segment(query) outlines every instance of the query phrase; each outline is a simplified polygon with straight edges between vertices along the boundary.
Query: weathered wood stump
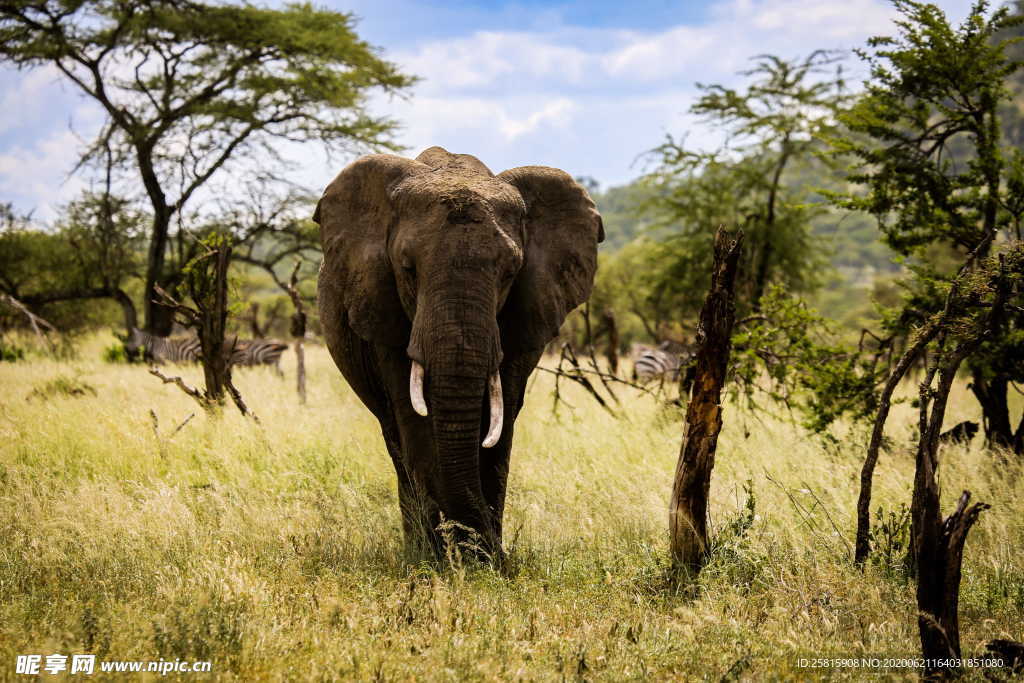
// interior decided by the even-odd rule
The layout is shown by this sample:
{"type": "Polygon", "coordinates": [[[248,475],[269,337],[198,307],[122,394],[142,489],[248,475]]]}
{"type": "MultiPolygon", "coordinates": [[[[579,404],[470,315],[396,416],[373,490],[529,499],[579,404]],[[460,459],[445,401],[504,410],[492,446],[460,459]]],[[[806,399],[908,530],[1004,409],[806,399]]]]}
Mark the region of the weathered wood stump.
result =
{"type": "Polygon", "coordinates": [[[735,312],[733,289],[743,232],[732,233],[720,227],[715,236],[713,270],[710,288],[702,308],[697,333],[696,369],[691,397],[687,409],[685,433],[675,474],[670,507],[670,539],[673,568],[695,575],[705,562],[708,547],[707,530],[707,508],[711,473],[713,469],[718,437],[722,425],[720,399],[728,365],[735,312]]]}
{"type": "Polygon", "coordinates": [[[986,644],[986,649],[995,656],[1003,660],[1003,666],[1009,669],[1015,674],[1024,673],[1024,642],[1019,642],[1002,639],[995,639],[986,644]]]}

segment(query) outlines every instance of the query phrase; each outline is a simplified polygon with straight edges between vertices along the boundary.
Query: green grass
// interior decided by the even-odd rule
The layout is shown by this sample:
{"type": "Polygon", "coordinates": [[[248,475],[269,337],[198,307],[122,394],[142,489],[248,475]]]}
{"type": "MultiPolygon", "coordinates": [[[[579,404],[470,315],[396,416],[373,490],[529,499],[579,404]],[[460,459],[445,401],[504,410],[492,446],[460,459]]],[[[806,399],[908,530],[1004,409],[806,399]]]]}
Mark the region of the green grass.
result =
{"type": "MultiPolygon", "coordinates": [[[[537,376],[517,426],[507,517],[508,573],[477,566],[412,564],[403,559],[395,480],[376,425],[320,348],[310,349],[309,406],[296,405],[290,352],[285,358],[286,381],[264,370],[239,371],[236,383],[261,420],[259,427],[228,408],[219,420],[199,414],[171,438],[172,431],[198,407],[179,390],[148,375],[144,367],[103,363],[103,339],[95,338],[74,362],[39,359],[0,365],[0,679],[13,678],[15,655],[91,652],[103,659],[212,659],[214,678],[229,680],[622,680],[799,678],[810,673],[795,666],[798,657],[915,655],[918,645],[913,586],[886,564],[855,570],[848,561],[863,439],[825,446],[782,418],[756,417],[728,405],[712,486],[711,515],[718,538],[714,558],[692,588],[674,593],[664,581],[667,550],[667,501],[682,429],[675,416],[647,398],[629,398],[624,419],[612,420],[584,394],[568,391],[573,408],[552,415],[549,376],[537,376]],[[70,377],[96,393],[52,390],[70,377]],[[751,515],[745,487],[755,496],[751,515]]],[[[980,653],[989,638],[1024,639],[1024,470],[981,450],[980,437],[972,446],[943,449],[941,478],[946,510],[964,487],[994,507],[983,514],[967,543],[960,614],[964,653],[980,653]]],[[[911,408],[896,407],[890,436],[908,446],[881,456],[874,503],[888,513],[909,502],[912,481],[911,408]]],[[[947,424],[976,416],[977,406],[961,386],[952,398],[947,424]]],[[[196,383],[198,369],[176,370],[196,383]]]]}

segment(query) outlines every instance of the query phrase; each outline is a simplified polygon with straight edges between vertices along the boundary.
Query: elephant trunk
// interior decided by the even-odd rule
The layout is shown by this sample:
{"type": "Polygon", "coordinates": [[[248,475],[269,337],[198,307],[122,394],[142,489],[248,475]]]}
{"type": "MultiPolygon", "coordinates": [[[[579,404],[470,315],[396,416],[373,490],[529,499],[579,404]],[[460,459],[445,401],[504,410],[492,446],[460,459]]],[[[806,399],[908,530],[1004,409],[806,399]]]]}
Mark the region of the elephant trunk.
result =
{"type": "Polygon", "coordinates": [[[488,544],[492,541],[492,524],[482,489],[480,465],[480,428],[483,409],[482,397],[486,387],[486,379],[439,375],[431,379],[434,413],[434,435],[442,498],[442,508],[448,518],[480,533],[488,544]]]}
{"type": "Polygon", "coordinates": [[[491,303],[482,295],[478,300],[461,300],[430,307],[430,320],[414,320],[415,347],[411,347],[410,400],[416,413],[429,413],[432,421],[442,509],[448,519],[479,532],[487,550],[494,550],[500,542],[497,538],[491,512],[484,497],[481,480],[480,447],[489,448],[498,443],[503,427],[503,404],[499,371],[501,356],[498,328],[491,303]]]}
{"type": "MultiPolygon", "coordinates": [[[[488,431],[481,444],[485,448],[491,448],[497,443],[503,430],[504,406],[502,390],[499,372],[495,370],[490,375],[488,382],[489,411],[490,419],[488,431]]],[[[425,371],[422,365],[416,360],[411,361],[409,392],[411,403],[416,413],[422,416],[428,416],[429,412],[424,395],[424,379],[425,371]]]]}

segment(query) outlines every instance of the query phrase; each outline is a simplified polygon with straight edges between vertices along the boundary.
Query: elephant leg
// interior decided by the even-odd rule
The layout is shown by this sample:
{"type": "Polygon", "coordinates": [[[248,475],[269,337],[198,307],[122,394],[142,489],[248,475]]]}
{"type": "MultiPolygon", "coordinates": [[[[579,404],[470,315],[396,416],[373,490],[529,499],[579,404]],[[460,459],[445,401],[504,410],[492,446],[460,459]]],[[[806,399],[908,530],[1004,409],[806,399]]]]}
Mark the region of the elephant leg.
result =
{"type": "Polygon", "coordinates": [[[417,557],[426,552],[437,556],[440,551],[440,543],[436,530],[440,520],[440,512],[437,505],[426,492],[423,482],[419,481],[403,457],[396,429],[387,429],[385,433],[385,441],[395,469],[397,477],[399,502],[402,521],[404,542],[407,554],[411,557],[417,557]]]}
{"type": "Polygon", "coordinates": [[[381,413],[389,418],[381,419],[385,440],[396,471],[406,546],[415,556],[425,551],[433,553],[438,559],[442,554],[442,542],[437,531],[441,521],[441,510],[436,493],[437,487],[433,480],[437,475],[433,463],[433,439],[430,423],[414,413],[408,400],[409,362],[403,350],[377,348],[372,362],[378,373],[380,390],[378,394],[381,413]]]}
{"type": "MultiPolygon", "coordinates": [[[[415,457],[403,451],[403,447],[423,439],[420,434],[410,434],[403,438],[403,431],[400,425],[409,420],[408,416],[396,414],[397,395],[403,375],[407,383],[408,369],[403,369],[404,355],[387,349],[381,350],[358,337],[345,323],[331,329],[328,338],[328,348],[350,387],[375,416],[380,424],[386,447],[396,471],[405,546],[414,558],[420,549],[437,547],[435,527],[440,523],[438,507],[426,492],[423,477],[417,474],[409,463],[415,462],[415,457]]],[[[348,319],[341,314],[342,323],[348,319]]]]}
{"type": "Polygon", "coordinates": [[[502,379],[505,416],[505,428],[499,442],[491,449],[481,452],[481,483],[485,500],[492,514],[492,520],[499,546],[502,538],[504,512],[512,442],[514,435],[514,425],[523,404],[528,379],[540,356],[540,352],[521,356],[506,363],[502,370],[502,379]]]}
{"type": "Polygon", "coordinates": [[[512,428],[510,424],[500,441],[490,451],[487,456],[481,458],[481,484],[484,497],[492,515],[492,523],[498,544],[500,545],[502,538],[504,512],[512,435],[512,428]]]}
{"type": "Polygon", "coordinates": [[[403,520],[403,529],[407,548],[414,557],[427,553],[439,558],[441,551],[441,540],[437,532],[437,528],[441,522],[441,514],[437,503],[426,494],[422,485],[417,483],[415,477],[410,475],[404,467],[395,467],[398,473],[400,504],[403,520]]]}

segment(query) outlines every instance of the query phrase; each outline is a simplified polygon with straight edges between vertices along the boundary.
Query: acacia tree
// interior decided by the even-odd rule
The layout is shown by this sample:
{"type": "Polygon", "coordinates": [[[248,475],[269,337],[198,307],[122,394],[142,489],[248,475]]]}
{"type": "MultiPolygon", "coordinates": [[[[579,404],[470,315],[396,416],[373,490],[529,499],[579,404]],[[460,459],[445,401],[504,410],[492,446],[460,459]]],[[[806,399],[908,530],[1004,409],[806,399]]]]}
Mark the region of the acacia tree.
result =
{"type": "Polygon", "coordinates": [[[817,50],[802,60],[789,61],[770,55],[759,56],[754,67],[742,74],[753,80],[745,89],[733,89],[718,85],[697,85],[704,92],[690,112],[723,129],[728,137],[722,148],[710,152],[692,151],[671,136],[653,152],[660,164],[646,180],[653,188],[649,209],[659,217],[658,226],[673,226],[665,245],[674,258],[662,259],[666,285],[682,291],[704,291],[711,261],[711,251],[705,245],[721,224],[743,226],[747,244],[738,275],[738,295],[741,308],[757,308],[770,282],[781,282],[794,291],[809,288],[820,265],[810,233],[810,222],[818,209],[808,205],[809,193],[788,188],[785,175],[799,165],[828,160],[819,156],[821,137],[833,129],[837,113],[846,99],[842,73],[833,54],[817,50]]]}
{"type": "Polygon", "coordinates": [[[166,383],[173,383],[194,399],[207,411],[216,412],[224,402],[224,398],[227,393],[243,415],[252,415],[232,381],[231,372],[234,339],[229,346],[225,338],[229,313],[228,290],[228,273],[232,252],[232,237],[223,233],[211,232],[196,242],[198,254],[183,269],[184,280],[179,287],[182,295],[187,296],[191,303],[183,302],[157,285],[157,293],[161,299],[177,316],[180,323],[195,330],[201,349],[200,358],[204,373],[205,387],[203,391],[185,384],[180,377],[167,377],[154,366],[149,372],[166,383]]]}
{"type": "Polygon", "coordinates": [[[391,119],[369,116],[364,107],[367,93],[375,89],[395,94],[413,82],[355,34],[352,15],[292,3],[281,9],[176,0],[13,0],[0,4],[0,58],[22,69],[51,65],[80,92],[97,103],[106,115],[104,125],[80,158],[79,169],[112,154],[113,161],[134,188],[141,185],[152,212],[144,287],[146,329],[159,334],[169,333],[172,315],[153,296],[155,284],[169,291],[180,279],[189,255],[179,224],[190,202],[229,168],[233,177],[251,167],[253,158],[270,159],[279,169],[285,162],[274,143],[313,142],[329,152],[351,149],[393,149],[391,119]]]}
{"type": "MultiPolygon", "coordinates": [[[[1021,22],[1004,7],[989,13],[987,0],[978,0],[960,27],[951,26],[943,12],[932,4],[906,0],[894,0],[902,16],[897,37],[875,37],[868,42],[873,51],[859,51],[872,70],[864,96],[841,118],[851,133],[833,141],[836,149],[860,161],[848,179],[864,190],[862,194],[834,195],[839,206],[873,213],[888,245],[908,259],[912,275],[905,283],[909,294],[901,310],[889,317],[891,333],[915,338],[911,348],[923,353],[928,345],[918,333],[944,306],[944,294],[969,253],[983,260],[994,247],[1020,240],[1024,201],[1024,153],[1005,145],[1001,115],[1010,96],[1005,83],[1021,64],[1007,57],[1007,42],[997,37],[1021,22]],[[948,256],[943,260],[935,260],[936,249],[948,256]]],[[[1015,429],[1010,421],[1008,395],[1011,382],[1024,380],[1024,315],[1019,311],[1004,318],[965,360],[972,374],[971,388],[983,410],[986,437],[990,443],[1024,452],[1024,416],[1015,429]]]]}
{"type": "MultiPolygon", "coordinates": [[[[141,239],[145,218],[124,198],[90,190],[64,207],[63,214],[52,230],[43,230],[24,217],[16,217],[10,207],[0,207],[0,292],[13,297],[34,310],[64,302],[88,299],[111,299],[121,306],[126,330],[136,324],[136,307],[126,288],[126,281],[138,274],[141,239]]],[[[65,328],[84,321],[83,315],[67,315],[75,311],[65,310],[53,320],[61,327],[65,328]]]]}

